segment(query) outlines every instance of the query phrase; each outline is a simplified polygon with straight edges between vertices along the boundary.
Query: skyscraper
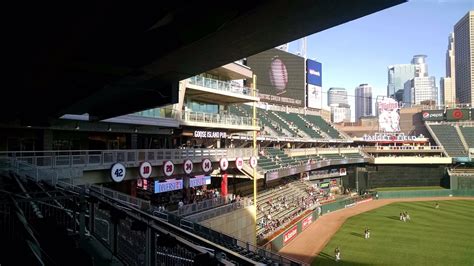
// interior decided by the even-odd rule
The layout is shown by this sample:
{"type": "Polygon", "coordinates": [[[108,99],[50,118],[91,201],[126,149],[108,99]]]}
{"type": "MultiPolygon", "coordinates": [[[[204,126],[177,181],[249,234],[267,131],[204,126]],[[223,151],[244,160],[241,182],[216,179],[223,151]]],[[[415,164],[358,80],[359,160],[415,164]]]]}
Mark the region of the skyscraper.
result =
{"type": "Polygon", "coordinates": [[[448,40],[448,49],[446,53],[446,77],[440,79],[440,103],[446,105],[456,104],[455,78],[455,67],[454,44],[454,33],[450,33],[448,40]]]}
{"type": "Polygon", "coordinates": [[[405,83],[405,86],[403,99],[405,104],[414,105],[418,105],[426,103],[432,104],[437,102],[438,97],[436,84],[435,77],[415,77],[405,83]]]}
{"type": "Polygon", "coordinates": [[[344,88],[337,88],[333,87],[328,90],[328,98],[327,102],[328,106],[332,105],[333,104],[348,104],[347,93],[346,89],[344,88]]]}
{"type": "Polygon", "coordinates": [[[370,85],[366,84],[360,84],[359,86],[355,88],[355,119],[356,121],[360,119],[360,117],[367,116],[371,116],[372,114],[372,88],[370,85]]]}
{"type": "Polygon", "coordinates": [[[331,110],[331,121],[335,123],[346,122],[350,122],[351,118],[351,111],[350,106],[348,102],[347,92],[345,88],[339,88],[333,87],[328,90],[328,98],[327,102],[331,110]]]}
{"type": "Polygon", "coordinates": [[[331,120],[333,123],[350,122],[351,120],[351,112],[350,105],[342,103],[337,103],[339,104],[332,104],[330,105],[331,111],[331,120]]]}
{"type": "Polygon", "coordinates": [[[454,27],[455,45],[454,44],[455,67],[455,89],[456,97],[460,103],[465,103],[474,104],[474,11],[469,11],[466,15],[457,22],[454,27]]]}
{"type": "Polygon", "coordinates": [[[402,98],[404,87],[405,82],[415,77],[415,66],[412,64],[397,64],[395,65],[388,66],[388,77],[387,96],[394,98],[399,102],[403,100],[402,98]]]}
{"type": "Polygon", "coordinates": [[[411,62],[415,67],[415,77],[428,77],[428,66],[426,62],[426,55],[414,55],[411,62]]]}
{"type": "Polygon", "coordinates": [[[429,102],[430,104],[438,102],[438,89],[436,86],[436,82],[435,77],[429,77],[428,72],[428,66],[426,62],[426,55],[415,55],[412,60],[415,70],[415,77],[405,83],[404,86],[403,103],[410,105],[417,104],[415,105],[426,103],[424,102],[429,102]]]}

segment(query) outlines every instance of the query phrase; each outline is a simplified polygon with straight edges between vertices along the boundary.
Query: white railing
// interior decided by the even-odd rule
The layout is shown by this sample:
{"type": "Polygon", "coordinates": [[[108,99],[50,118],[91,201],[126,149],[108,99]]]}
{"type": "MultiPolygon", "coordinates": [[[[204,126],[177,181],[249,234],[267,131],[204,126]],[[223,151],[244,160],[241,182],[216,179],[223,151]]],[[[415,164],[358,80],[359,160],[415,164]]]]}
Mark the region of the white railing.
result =
{"type": "Polygon", "coordinates": [[[145,200],[135,197],[129,195],[112,189],[101,186],[95,185],[90,185],[88,188],[91,190],[103,195],[110,197],[119,201],[126,204],[139,209],[149,211],[151,210],[151,205],[150,201],[145,200]]]}
{"type": "Polygon", "coordinates": [[[359,153],[360,149],[358,148],[352,147],[348,147],[344,148],[309,148],[289,149],[285,149],[285,153],[289,156],[295,157],[294,156],[312,155],[316,155],[321,153],[326,154],[334,154],[355,153],[359,153]]]}
{"type": "Polygon", "coordinates": [[[395,151],[408,151],[412,150],[423,151],[437,151],[442,152],[444,151],[443,147],[439,146],[375,146],[373,147],[366,147],[362,148],[365,152],[384,151],[384,150],[395,151]]]}
{"type": "Polygon", "coordinates": [[[441,105],[430,105],[412,104],[406,104],[401,107],[404,108],[411,108],[418,107],[423,109],[424,110],[442,110],[446,108],[448,109],[461,108],[470,108],[471,106],[471,104],[461,103],[459,104],[441,105]]]}
{"type": "Polygon", "coordinates": [[[225,204],[231,201],[227,198],[229,197],[217,196],[219,197],[215,197],[197,202],[189,204],[184,205],[179,207],[175,214],[179,216],[183,216],[190,215],[190,214],[213,208],[224,205],[225,204]]]}
{"type": "Polygon", "coordinates": [[[242,198],[240,201],[233,202],[231,203],[230,199],[228,202],[231,204],[222,205],[218,207],[210,208],[207,209],[191,215],[185,218],[188,220],[199,223],[200,222],[234,211],[238,209],[245,208],[253,205],[253,201],[249,198],[242,198]]]}
{"type": "MultiPolygon", "coordinates": [[[[189,79],[189,83],[195,85],[207,88],[209,88],[239,94],[249,96],[253,96],[253,89],[248,87],[242,86],[238,84],[226,81],[223,81],[204,77],[200,76],[195,76],[190,78],[189,79]]],[[[257,95],[257,93],[254,94],[257,95]]]]}
{"type": "MultiPolygon", "coordinates": [[[[247,126],[252,126],[252,117],[244,117],[232,115],[228,115],[200,112],[186,111],[182,113],[182,120],[186,122],[193,122],[208,123],[224,125],[247,126]]],[[[258,126],[258,119],[255,124],[258,126]]]]}
{"type": "Polygon", "coordinates": [[[111,164],[118,162],[123,162],[130,166],[138,166],[142,161],[147,161],[154,165],[161,165],[163,161],[170,160],[176,163],[181,163],[186,159],[190,159],[195,162],[202,161],[205,157],[213,161],[217,161],[224,157],[233,162],[237,156],[247,159],[252,155],[252,148],[236,148],[234,149],[161,149],[139,150],[80,150],[58,151],[16,151],[0,152],[0,158],[10,158],[23,163],[41,168],[51,168],[58,169],[78,167],[86,169],[103,169],[110,168],[111,164]]]}

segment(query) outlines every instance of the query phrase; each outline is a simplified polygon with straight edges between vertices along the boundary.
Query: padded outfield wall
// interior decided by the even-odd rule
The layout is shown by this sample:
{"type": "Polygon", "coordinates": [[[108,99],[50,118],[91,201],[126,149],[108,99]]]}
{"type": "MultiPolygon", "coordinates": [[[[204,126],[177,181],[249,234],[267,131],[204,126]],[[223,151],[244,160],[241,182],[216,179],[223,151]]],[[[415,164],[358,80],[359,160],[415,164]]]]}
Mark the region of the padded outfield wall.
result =
{"type": "MultiPolygon", "coordinates": [[[[368,188],[389,187],[401,187],[424,186],[438,186],[449,187],[449,178],[446,172],[444,165],[367,165],[366,183],[368,188]]],[[[362,189],[364,187],[358,186],[362,189]]],[[[359,184],[363,182],[359,182],[359,184]]]]}

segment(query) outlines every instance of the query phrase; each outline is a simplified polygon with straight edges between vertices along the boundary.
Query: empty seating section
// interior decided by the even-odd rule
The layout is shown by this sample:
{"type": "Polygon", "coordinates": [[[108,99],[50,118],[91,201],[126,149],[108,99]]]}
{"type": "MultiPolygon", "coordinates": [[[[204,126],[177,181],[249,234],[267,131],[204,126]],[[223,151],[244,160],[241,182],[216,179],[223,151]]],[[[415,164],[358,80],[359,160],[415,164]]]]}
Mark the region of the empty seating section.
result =
{"type": "Polygon", "coordinates": [[[281,167],[275,161],[270,158],[269,157],[260,155],[259,157],[258,166],[260,168],[264,171],[266,172],[267,171],[275,169],[279,169],[281,167]]]}
{"type": "Polygon", "coordinates": [[[237,106],[230,106],[229,105],[228,110],[230,114],[242,117],[250,117],[249,113],[245,112],[247,111],[237,106]]]}
{"type": "Polygon", "coordinates": [[[313,125],[304,121],[298,114],[294,113],[292,113],[278,112],[278,116],[279,115],[287,121],[291,126],[295,126],[300,130],[301,130],[306,133],[309,137],[314,138],[322,138],[322,136],[317,132],[313,129],[313,125]]]}
{"type": "MultiPolygon", "coordinates": [[[[298,137],[298,131],[291,127],[290,127],[288,122],[287,121],[283,121],[272,111],[263,111],[270,119],[276,122],[277,122],[280,127],[280,128],[284,128],[286,130],[291,134],[290,137],[298,137]]],[[[259,109],[259,112],[263,110],[259,109]]],[[[284,119],[283,116],[282,118],[284,119]]],[[[278,113],[279,115],[279,112],[278,113]]]]}
{"type": "Polygon", "coordinates": [[[330,160],[337,159],[345,159],[345,157],[339,154],[321,154],[319,155],[326,159],[330,160]]]}
{"type": "MultiPolygon", "coordinates": [[[[326,135],[333,139],[341,139],[343,138],[340,133],[321,117],[316,115],[306,115],[294,113],[290,113],[279,111],[268,111],[257,107],[257,116],[259,119],[260,125],[269,128],[276,133],[277,136],[286,137],[296,137],[318,139],[322,139],[327,138],[326,135]],[[323,131],[326,134],[322,134],[323,131]]],[[[228,107],[229,113],[241,117],[252,117],[253,111],[253,107],[245,104],[240,105],[231,105],[228,107]]],[[[275,134],[272,132],[267,132],[267,134],[275,134]]]]}
{"type": "Polygon", "coordinates": [[[280,167],[277,168],[288,167],[299,164],[299,162],[291,157],[290,157],[281,150],[272,148],[269,148],[265,149],[265,154],[271,159],[280,167]]]}
{"type": "MultiPolygon", "coordinates": [[[[263,126],[264,126],[272,129],[277,135],[278,136],[285,136],[285,135],[281,129],[281,125],[280,127],[278,121],[274,121],[270,119],[268,113],[263,109],[258,109],[257,112],[257,117],[258,117],[262,127],[263,126]]],[[[248,115],[248,116],[252,116],[253,111],[251,106],[247,105],[242,105],[238,107],[236,108],[238,108],[245,111],[248,115]]]]}
{"type": "Polygon", "coordinates": [[[431,125],[432,130],[450,157],[463,157],[467,156],[466,151],[464,147],[456,129],[454,125],[441,124],[443,125],[431,125]]]}
{"type": "Polygon", "coordinates": [[[323,159],[320,156],[316,155],[303,155],[301,156],[297,156],[291,157],[294,159],[298,161],[299,162],[304,161],[302,162],[306,162],[311,159],[312,160],[318,161],[323,159]]]}
{"type": "Polygon", "coordinates": [[[469,148],[474,148],[474,126],[459,126],[466,142],[469,148]]]}
{"type": "Polygon", "coordinates": [[[340,154],[336,153],[315,155],[317,154],[309,155],[305,155],[290,157],[283,151],[279,149],[275,148],[265,148],[263,153],[264,154],[260,153],[258,166],[260,170],[264,172],[278,170],[284,168],[291,167],[295,167],[300,165],[305,164],[310,160],[318,161],[323,160],[355,159],[364,158],[363,154],[357,153],[344,153],[340,154]]]}
{"type": "Polygon", "coordinates": [[[325,132],[326,133],[331,137],[335,139],[342,139],[342,137],[339,132],[323,119],[322,117],[313,115],[307,115],[306,114],[305,119],[314,124],[314,126],[315,126],[321,129],[321,131],[325,132]]]}
{"type": "Polygon", "coordinates": [[[346,158],[351,158],[352,160],[352,158],[356,159],[360,158],[364,158],[361,154],[357,153],[342,153],[341,155],[346,158]]]}

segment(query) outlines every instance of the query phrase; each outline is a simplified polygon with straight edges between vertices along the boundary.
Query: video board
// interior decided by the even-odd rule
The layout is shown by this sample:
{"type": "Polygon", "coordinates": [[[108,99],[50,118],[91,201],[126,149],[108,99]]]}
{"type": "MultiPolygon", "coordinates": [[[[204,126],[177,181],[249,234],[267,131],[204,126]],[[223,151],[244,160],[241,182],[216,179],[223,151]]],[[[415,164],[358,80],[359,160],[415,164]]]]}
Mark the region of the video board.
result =
{"type": "Polygon", "coordinates": [[[305,105],[305,62],[304,58],[278,49],[274,48],[249,57],[247,57],[247,65],[252,69],[253,73],[257,76],[257,80],[256,84],[259,95],[261,101],[282,105],[286,105],[302,107],[305,105]]]}

